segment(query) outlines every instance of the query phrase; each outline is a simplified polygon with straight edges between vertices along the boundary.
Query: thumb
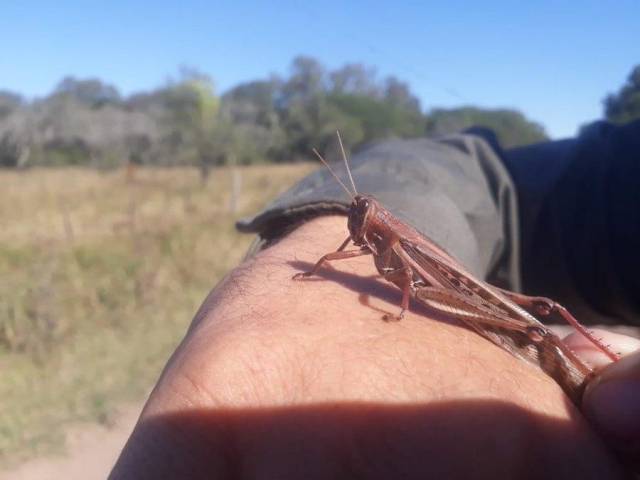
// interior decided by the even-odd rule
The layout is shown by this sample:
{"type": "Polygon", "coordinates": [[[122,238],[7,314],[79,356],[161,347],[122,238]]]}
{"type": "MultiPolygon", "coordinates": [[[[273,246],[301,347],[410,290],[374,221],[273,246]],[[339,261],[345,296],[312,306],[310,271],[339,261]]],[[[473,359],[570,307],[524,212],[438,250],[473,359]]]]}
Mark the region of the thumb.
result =
{"type": "Polygon", "coordinates": [[[583,399],[582,410],[585,415],[600,433],[609,446],[635,462],[635,468],[640,468],[640,350],[625,356],[617,362],[610,364],[598,371],[594,379],[588,384],[583,399]]]}

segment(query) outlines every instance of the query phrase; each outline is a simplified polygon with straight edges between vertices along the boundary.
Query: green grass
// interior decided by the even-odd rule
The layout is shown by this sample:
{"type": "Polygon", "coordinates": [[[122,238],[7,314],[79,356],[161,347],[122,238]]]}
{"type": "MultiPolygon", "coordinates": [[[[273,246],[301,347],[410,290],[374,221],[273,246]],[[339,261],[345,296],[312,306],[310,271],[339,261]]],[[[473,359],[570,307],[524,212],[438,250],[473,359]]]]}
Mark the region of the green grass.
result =
{"type": "Polygon", "coordinates": [[[229,213],[229,170],[218,170],[204,187],[194,169],[139,170],[132,181],[122,172],[100,173],[81,169],[45,170],[0,173],[0,307],[0,465],[7,466],[34,455],[64,449],[64,428],[78,421],[96,421],[108,424],[120,402],[141,398],[153,385],[167,359],[183,335],[195,311],[211,287],[242,258],[252,238],[237,234],[232,226],[236,218],[250,214],[311,169],[310,165],[241,168],[242,188],[236,213],[229,213]]]}

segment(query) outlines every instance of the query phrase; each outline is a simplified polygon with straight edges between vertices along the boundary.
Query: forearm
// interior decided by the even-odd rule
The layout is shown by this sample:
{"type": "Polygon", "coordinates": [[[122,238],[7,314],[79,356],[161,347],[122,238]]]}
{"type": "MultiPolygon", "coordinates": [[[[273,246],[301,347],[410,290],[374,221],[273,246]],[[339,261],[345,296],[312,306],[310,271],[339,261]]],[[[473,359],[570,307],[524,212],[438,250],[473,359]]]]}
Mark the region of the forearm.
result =
{"type": "Polygon", "coordinates": [[[536,472],[549,477],[551,472],[586,478],[606,478],[616,470],[604,448],[552,379],[459,325],[430,317],[414,305],[401,322],[382,322],[383,312],[397,313],[401,292],[378,278],[370,256],[345,260],[323,270],[321,278],[292,282],[293,274],[308,269],[322,254],[335,250],[347,235],[344,217],[322,217],[309,222],[233,271],[208,297],[179,349],[170,361],[114,471],[113,478],[223,476],[227,471],[247,476],[276,476],[291,471],[304,478],[366,475],[371,478],[444,472],[451,478],[475,472],[482,476],[518,477],[536,472]]]}

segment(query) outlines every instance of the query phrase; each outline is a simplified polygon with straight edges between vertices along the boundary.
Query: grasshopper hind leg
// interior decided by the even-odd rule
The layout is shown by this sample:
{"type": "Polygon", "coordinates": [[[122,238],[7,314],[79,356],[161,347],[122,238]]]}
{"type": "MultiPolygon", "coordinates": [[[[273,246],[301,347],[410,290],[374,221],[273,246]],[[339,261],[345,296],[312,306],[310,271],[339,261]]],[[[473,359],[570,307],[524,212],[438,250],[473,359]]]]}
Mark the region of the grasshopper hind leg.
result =
{"type": "Polygon", "coordinates": [[[535,314],[546,317],[555,314],[559,315],[562,319],[593,344],[599,350],[612,360],[616,361],[621,357],[615,352],[614,352],[588,329],[584,326],[562,305],[546,297],[540,297],[530,296],[501,289],[499,289],[502,294],[520,306],[535,314]]]}

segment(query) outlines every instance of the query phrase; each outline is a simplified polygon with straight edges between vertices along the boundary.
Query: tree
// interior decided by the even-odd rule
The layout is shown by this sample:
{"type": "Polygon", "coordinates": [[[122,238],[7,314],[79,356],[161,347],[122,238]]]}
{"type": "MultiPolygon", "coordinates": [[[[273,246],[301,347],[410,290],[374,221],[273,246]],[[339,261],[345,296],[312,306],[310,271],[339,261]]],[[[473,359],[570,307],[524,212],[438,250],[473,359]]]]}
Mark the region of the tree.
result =
{"type": "MultiPolygon", "coordinates": [[[[199,165],[205,180],[212,165],[309,159],[311,148],[326,149],[335,146],[335,131],[340,129],[347,149],[355,148],[367,142],[388,137],[407,137],[456,132],[475,125],[485,126],[495,130],[505,146],[519,145],[546,139],[544,129],[513,110],[489,110],[470,107],[448,110],[436,109],[426,118],[418,99],[408,84],[393,76],[378,80],[374,68],[358,63],[348,63],[334,70],[327,69],[315,58],[300,55],[292,60],[289,76],[281,78],[274,76],[237,85],[219,98],[210,77],[195,70],[182,69],[178,77],[161,88],[123,98],[115,87],[99,79],[64,78],[48,97],[29,102],[10,92],[0,91],[0,163],[7,165],[89,164],[102,167],[120,165],[125,162],[164,165],[199,165]]],[[[629,85],[637,87],[640,71],[631,76],[629,85]]]]}
{"type": "Polygon", "coordinates": [[[221,149],[220,132],[216,132],[216,128],[224,129],[219,120],[219,100],[215,93],[213,82],[208,76],[191,71],[183,71],[181,80],[177,83],[170,85],[165,92],[166,103],[169,116],[169,123],[173,128],[169,131],[170,138],[174,139],[175,148],[182,150],[182,157],[188,162],[189,156],[194,156],[201,169],[203,181],[207,180],[211,166],[215,164],[224,163],[224,148],[221,149]]]}
{"type": "Polygon", "coordinates": [[[286,134],[287,144],[281,153],[284,159],[290,159],[299,156],[306,156],[317,138],[318,132],[322,130],[322,125],[326,101],[326,73],[324,67],[316,60],[310,57],[300,56],[295,58],[292,63],[290,76],[282,85],[275,99],[275,104],[282,127],[286,134]]]}
{"type": "Polygon", "coordinates": [[[68,96],[83,104],[96,108],[109,104],[115,104],[120,102],[121,98],[119,92],[114,86],[104,83],[100,80],[95,78],[80,80],[68,75],[56,87],[52,96],[68,96]]]}
{"type": "Polygon", "coordinates": [[[322,148],[333,143],[336,128],[342,131],[348,148],[376,139],[392,136],[406,137],[424,134],[424,118],[418,100],[410,91],[408,85],[391,76],[382,83],[377,81],[374,69],[358,63],[347,64],[336,70],[328,72],[315,60],[308,57],[297,57],[292,64],[292,76],[283,82],[280,95],[276,95],[277,110],[286,134],[288,146],[284,153],[284,158],[307,157],[312,147],[322,148]]]}
{"type": "Polygon", "coordinates": [[[18,167],[22,151],[19,142],[8,132],[4,132],[0,134],[0,168],[18,167]]]}
{"type": "Polygon", "coordinates": [[[636,65],[632,70],[628,77],[626,84],[623,85],[617,93],[608,95],[604,101],[605,113],[605,117],[609,120],[616,123],[625,123],[640,118],[640,65],[636,65]]]}
{"type": "Polygon", "coordinates": [[[6,117],[11,113],[16,110],[22,107],[25,103],[23,97],[16,93],[5,90],[0,90],[0,121],[6,117]]]}
{"type": "Polygon", "coordinates": [[[376,73],[375,69],[359,63],[349,63],[338,69],[333,71],[329,74],[330,80],[330,92],[336,94],[344,94],[361,95],[376,98],[380,98],[380,88],[376,81],[376,73]]]}
{"type": "Polygon", "coordinates": [[[282,85],[281,94],[278,100],[278,107],[282,109],[290,107],[295,102],[307,103],[315,101],[318,96],[323,96],[326,90],[325,81],[325,69],[319,62],[311,57],[303,56],[297,56],[292,62],[291,71],[291,75],[287,81],[282,85]]]}
{"type": "Polygon", "coordinates": [[[463,107],[451,109],[434,109],[428,114],[426,132],[431,135],[440,135],[458,132],[468,128],[477,126],[489,128],[495,132],[502,146],[506,148],[540,142],[548,139],[545,130],[540,124],[530,121],[520,111],[505,109],[483,109],[475,107],[463,107]]]}
{"type": "Polygon", "coordinates": [[[29,156],[31,139],[30,130],[30,123],[28,115],[26,111],[24,99],[19,95],[12,92],[4,91],[0,91],[0,167],[22,167],[28,162],[29,156]]]}
{"type": "Polygon", "coordinates": [[[384,89],[384,99],[391,104],[413,112],[419,113],[421,110],[419,99],[411,93],[410,89],[407,83],[401,81],[393,76],[388,76],[385,82],[384,89]]]}
{"type": "Polygon", "coordinates": [[[386,100],[382,100],[362,95],[356,95],[334,94],[329,97],[329,101],[343,112],[355,119],[362,125],[363,135],[359,142],[366,142],[391,136],[408,137],[421,135],[424,131],[424,120],[421,113],[412,109],[408,109],[404,106],[394,104],[386,100]]]}
{"type": "Polygon", "coordinates": [[[253,163],[263,161],[268,158],[275,159],[280,156],[285,144],[285,135],[280,121],[280,117],[275,107],[276,99],[282,84],[281,80],[275,76],[268,80],[262,81],[254,81],[238,85],[224,95],[221,102],[221,116],[233,126],[229,133],[233,136],[232,146],[233,153],[238,163],[253,163]]]}
{"type": "Polygon", "coordinates": [[[276,100],[281,82],[276,76],[269,80],[263,81],[254,81],[242,84],[235,87],[224,95],[221,100],[222,107],[228,115],[230,120],[236,124],[252,124],[261,126],[267,129],[277,128],[279,121],[278,113],[275,107],[276,100]]]}

